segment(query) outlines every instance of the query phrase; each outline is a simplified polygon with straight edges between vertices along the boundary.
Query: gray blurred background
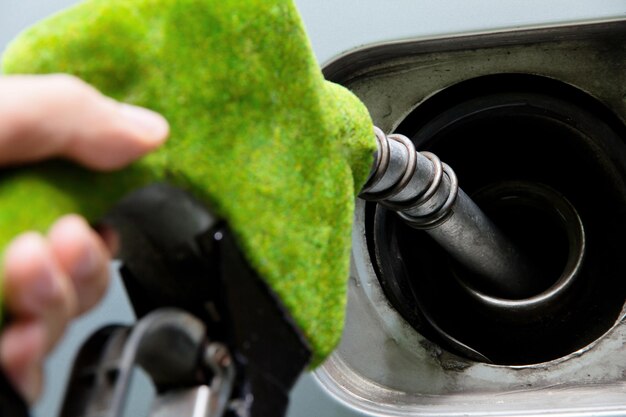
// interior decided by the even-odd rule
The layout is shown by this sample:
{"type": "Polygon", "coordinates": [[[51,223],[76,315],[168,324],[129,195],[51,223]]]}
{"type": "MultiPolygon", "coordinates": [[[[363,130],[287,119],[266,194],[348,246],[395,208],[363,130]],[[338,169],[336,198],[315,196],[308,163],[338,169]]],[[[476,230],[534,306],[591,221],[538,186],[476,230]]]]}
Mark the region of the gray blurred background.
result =
{"type": "MultiPolygon", "coordinates": [[[[626,13],[626,0],[605,0],[593,2],[578,0],[508,0],[504,1],[478,0],[296,0],[301,12],[319,62],[323,64],[344,53],[364,45],[408,38],[425,38],[476,32],[624,17],[626,13]]],[[[95,311],[72,325],[63,344],[54,353],[48,362],[45,393],[34,412],[36,417],[56,417],[70,364],[77,347],[85,337],[103,324],[114,322],[131,322],[133,318],[128,303],[118,279],[114,279],[113,284],[105,300],[95,311]]],[[[76,2],[71,0],[0,0],[0,54],[11,39],[23,29],[36,21],[76,2]]],[[[311,375],[304,375],[293,394],[290,417],[337,416],[346,417],[359,415],[323,393],[311,375]]],[[[136,399],[130,406],[127,416],[140,417],[146,413],[146,399],[150,394],[145,382],[139,382],[133,391],[136,399]]]]}

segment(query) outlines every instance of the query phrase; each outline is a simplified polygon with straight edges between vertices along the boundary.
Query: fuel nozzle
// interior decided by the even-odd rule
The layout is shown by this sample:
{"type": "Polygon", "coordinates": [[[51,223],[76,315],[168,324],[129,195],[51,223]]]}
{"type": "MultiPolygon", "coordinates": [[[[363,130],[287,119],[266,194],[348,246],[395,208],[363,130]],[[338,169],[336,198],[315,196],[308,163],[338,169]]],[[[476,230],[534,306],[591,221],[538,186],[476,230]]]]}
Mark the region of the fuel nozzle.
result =
{"type": "Polygon", "coordinates": [[[472,274],[465,275],[472,281],[467,284],[484,289],[493,294],[507,299],[521,299],[533,295],[535,271],[532,263],[516,245],[508,239],[463,190],[459,188],[457,177],[452,169],[431,152],[417,152],[411,140],[405,136],[398,134],[385,135],[380,128],[374,128],[378,146],[372,170],[360,195],[363,199],[377,202],[393,210],[412,228],[424,230],[458,262],[472,274]]]}

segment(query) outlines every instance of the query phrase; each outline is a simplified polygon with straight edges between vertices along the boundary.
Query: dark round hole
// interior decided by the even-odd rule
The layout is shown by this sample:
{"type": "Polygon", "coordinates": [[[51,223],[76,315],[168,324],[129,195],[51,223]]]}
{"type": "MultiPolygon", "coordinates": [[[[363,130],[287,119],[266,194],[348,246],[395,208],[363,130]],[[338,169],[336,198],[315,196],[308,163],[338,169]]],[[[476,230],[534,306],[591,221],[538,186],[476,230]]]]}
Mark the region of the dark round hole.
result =
{"type": "MultiPolygon", "coordinates": [[[[459,88],[457,94],[443,93],[445,100],[435,97],[436,106],[428,102],[416,109],[397,130],[413,139],[418,149],[432,151],[456,171],[462,188],[471,196],[485,187],[513,181],[544,184],[562,194],[576,209],[584,226],[586,237],[586,251],[574,291],[553,309],[538,310],[524,317],[504,318],[478,304],[457,282],[455,268],[444,251],[423,232],[411,229],[394,214],[379,206],[368,204],[366,214],[368,244],[382,286],[391,303],[409,323],[428,338],[455,353],[474,359],[509,365],[531,364],[559,358],[586,346],[607,331],[619,317],[626,295],[626,259],[623,255],[626,232],[626,188],[624,182],[626,167],[626,151],[622,138],[622,128],[611,114],[588,97],[565,86],[555,86],[542,79],[536,85],[525,78],[524,91],[511,90],[509,81],[500,85],[501,92],[488,79],[480,80],[486,88],[459,88]]],[[[537,293],[545,290],[557,280],[569,256],[567,225],[558,222],[549,212],[526,201],[510,201],[504,204],[486,199],[481,203],[497,224],[521,244],[538,263],[542,272],[536,279],[537,293]]]]}
{"type": "MultiPolygon", "coordinates": [[[[568,227],[576,227],[575,223],[568,226],[555,210],[552,201],[545,198],[543,191],[545,187],[540,184],[528,184],[516,182],[502,182],[489,185],[472,194],[473,199],[485,213],[499,228],[526,256],[530,262],[537,266],[535,276],[528,277],[532,296],[547,290],[556,283],[564,269],[570,255],[568,233],[568,227]]],[[[465,276],[469,273],[457,264],[454,268],[459,278],[465,282],[482,282],[465,276]]],[[[497,297],[503,297],[503,294],[493,294],[491,289],[483,288],[475,288],[485,293],[497,297]]]]}

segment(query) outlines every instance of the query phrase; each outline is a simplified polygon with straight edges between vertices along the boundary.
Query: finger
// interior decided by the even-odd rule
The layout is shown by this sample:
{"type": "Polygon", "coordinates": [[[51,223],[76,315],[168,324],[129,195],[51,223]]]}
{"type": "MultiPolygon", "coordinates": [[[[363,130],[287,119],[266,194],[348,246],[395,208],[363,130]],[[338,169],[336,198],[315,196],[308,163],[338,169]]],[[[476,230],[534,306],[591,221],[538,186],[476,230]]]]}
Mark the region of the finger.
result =
{"type": "Polygon", "coordinates": [[[45,326],[40,320],[30,320],[13,323],[4,329],[0,339],[0,363],[8,378],[29,403],[33,403],[40,394],[42,386],[42,371],[43,361],[46,349],[46,333],[45,326]]]}
{"type": "Polygon", "coordinates": [[[91,168],[101,170],[109,170],[122,167],[163,143],[169,132],[169,126],[162,116],[149,110],[117,102],[104,96],[92,87],[76,78],[65,75],[17,76],[0,78],[0,164],[16,164],[36,161],[56,156],[70,158],[91,168]]]}
{"type": "Polygon", "coordinates": [[[72,282],[77,296],[78,307],[77,312],[82,313],[95,306],[105,294],[109,279],[108,265],[109,261],[109,254],[102,241],[84,219],[75,215],[68,215],[58,220],[50,230],[48,237],[52,250],[61,267],[72,282]]]}
{"type": "Polygon", "coordinates": [[[26,319],[42,320],[46,327],[46,346],[47,350],[54,346],[62,334],[69,319],[75,315],[76,307],[76,294],[69,279],[58,264],[48,243],[41,235],[34,233],[27,233],[15,239],[9,246],[6,251],[4,263],[4,280],[5,298],[8,309],[18,321],[26,319]]]}

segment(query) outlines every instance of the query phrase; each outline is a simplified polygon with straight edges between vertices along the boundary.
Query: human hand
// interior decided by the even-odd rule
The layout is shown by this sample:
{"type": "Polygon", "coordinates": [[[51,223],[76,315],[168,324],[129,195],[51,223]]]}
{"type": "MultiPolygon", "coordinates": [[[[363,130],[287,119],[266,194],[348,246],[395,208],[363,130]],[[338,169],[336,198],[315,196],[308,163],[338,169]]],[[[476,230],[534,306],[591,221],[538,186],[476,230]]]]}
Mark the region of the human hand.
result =
{"type": "MultiPolygon", "coordinates": [[[[34,232],[28,232],[15,238],[5,251],[3,267],[3,291],[7,309],[13,320],[0,332],[0,365],[17,388],[31,404],[38,397],[42,386],[43,361],[61,337],[66,326],[72,318],[92,308],[104,295],[108,282],[108,264],[110,256],[106,245],[80,216],[68,215],[58,220],[44,236],[34,232]]],[[[5,166],[29,163],[55,157],[71,159],[91,169],[105,171],[119,169],[162,144],[169,133],[168,124],[162,116],[148,110],[117,102],[102,95],[84,82],[66,75],[0,77],[0,164],[5,166]]]]}

